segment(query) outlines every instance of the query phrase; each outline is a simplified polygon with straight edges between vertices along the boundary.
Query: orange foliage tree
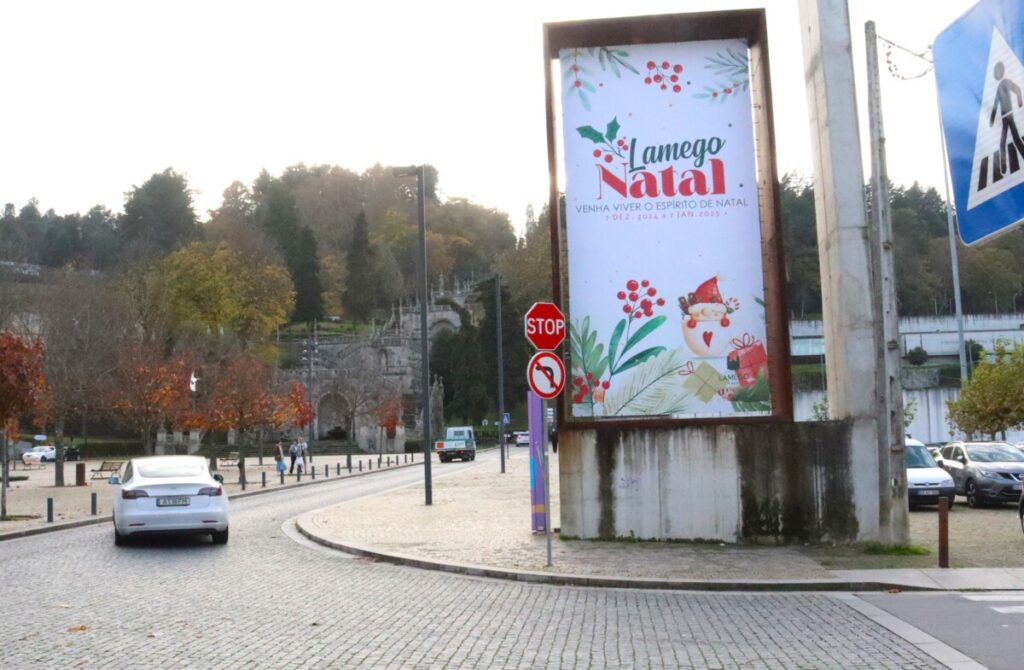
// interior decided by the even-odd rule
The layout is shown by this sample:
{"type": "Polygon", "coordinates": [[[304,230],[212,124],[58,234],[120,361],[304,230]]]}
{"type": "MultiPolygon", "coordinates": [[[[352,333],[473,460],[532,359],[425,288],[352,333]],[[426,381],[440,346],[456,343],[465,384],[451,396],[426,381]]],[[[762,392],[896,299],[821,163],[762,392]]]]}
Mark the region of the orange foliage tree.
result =
{"type": "Polygon", "coordinates": [[[8,437],[15,437],[17,432],[17,420],[21,415],[36,410],[39,403],[45,392],[45,382],[42,371],[43,348],[41,342],[29,343],[10,333],[0,333],[0,450],[2,450],[2,481],[0,481],[0,519],[6,518],[6,491],[8,483],[8,460],[7,441],[8,437]]]}
{"type": "Polygon", "coordinates": [[[153,438],[158,428],[189,423],[191,404],[188,384],[192,368],[183,357],[164,359],[155,348],[138,342],[125,346],[119,354],[110,401],[111,407],[123,420],[138,429],[143,442],[145,453],[153,454],[153,438]]]}
{"type": "Polygon", "coordinates": [[[280,417],[278,411],[281,402],[269,391],[271,378],[270,369],[266,362],[250,354],[243,354],[226,362],[218,372],[203,420],[207,429],[226,431],[233,429],[237,431],[239,452],[238,467],[244,472],[245,449],[252,430],[274,425],[280,417]]]}

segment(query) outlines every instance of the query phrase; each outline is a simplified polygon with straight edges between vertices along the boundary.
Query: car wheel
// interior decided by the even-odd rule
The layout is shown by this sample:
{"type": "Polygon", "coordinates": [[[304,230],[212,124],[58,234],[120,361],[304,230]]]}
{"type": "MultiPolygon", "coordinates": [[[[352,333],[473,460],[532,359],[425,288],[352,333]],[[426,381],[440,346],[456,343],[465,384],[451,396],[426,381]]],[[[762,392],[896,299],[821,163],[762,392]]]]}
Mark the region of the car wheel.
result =
{"type": "Polygon", "coordinates": [[[1022,506],[1019,510],[1019,515],[1022,532],[1024,532],[1024,506],[1022,506]]]}
{"type": "Polygon", "coordinates": [[[953,495],[948,498],[948,511],[953,511],[954,509],[956,497],[953,495]]]}
{"type": "Polygon", "coordinates": [[[121,547],[126,546],[129,542],[129,536],[123,535],[117,530],[115,525],[114,532],[114,540],[115,546],[121,547]]]}
{"type": "Polygon", "coordinates": [[[981,507],[981,502],[977,490],[975,482],[972,480],[968,480],[965,487],[965,495],[969,507],[976,508],[981,507]]]}
{"type": "Polygon", "coordinates": [[[223,545],[228,543],[229,537],[229,528],[225,528],[225,530],[221,531],[214,531],[211,533],[211,537],[214,544],[223,545]]]}

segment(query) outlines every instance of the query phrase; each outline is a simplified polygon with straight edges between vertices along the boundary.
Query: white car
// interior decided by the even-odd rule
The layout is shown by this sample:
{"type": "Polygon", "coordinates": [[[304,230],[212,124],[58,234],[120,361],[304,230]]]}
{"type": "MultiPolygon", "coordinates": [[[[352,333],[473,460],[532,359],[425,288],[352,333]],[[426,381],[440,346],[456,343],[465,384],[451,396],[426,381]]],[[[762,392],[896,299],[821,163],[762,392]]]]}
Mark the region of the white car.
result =
{"type": "Polygon", "coordinates": [[[179,533],[192,534],[209,534],[215,544],[227,544],[229,535],[229,503],[220,475],[210,475],[205,458],[197,456],[157,456],[131,459],[126,466],[122,477],[112,476],[110,482],[120,486],[114,500],[113,515],[115,531],[115,544],[119,546],[126,544],[130,537],[145,534],[179,533]]]}
{"type": "Polygon", "coordinates": [[[948,509],[952,510],[956,494],[954,482],[951,476],[937,464],[927,447],[921,442],[912,438],[905,438],[905,459],[907,478],[907,488],[909,507],[937,504],[940,498],[945,498],[948,502],[948,509]]]}
{"type": "Polygon", "coordinates": [[[34,447],[29,451],[22,454],[21,461],[26,465],[38,464],[42,462],[55,461],[56,457],[56,450],[54,445],[42,445],[34,447]]]}
{"type": "Polygon", "coordinates": [[[530,446],[529,432],[515,432],[515,446],[530,446]]]}

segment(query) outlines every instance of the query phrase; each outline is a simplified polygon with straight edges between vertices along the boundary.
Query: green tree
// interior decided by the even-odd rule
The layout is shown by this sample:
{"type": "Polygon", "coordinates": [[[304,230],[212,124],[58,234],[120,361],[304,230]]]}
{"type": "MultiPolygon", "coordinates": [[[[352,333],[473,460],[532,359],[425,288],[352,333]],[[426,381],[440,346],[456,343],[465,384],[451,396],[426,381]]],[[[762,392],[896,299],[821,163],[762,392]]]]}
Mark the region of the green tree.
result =
{"type": "Polygon", "coordinates": [[[376,302],[375,279],[374,272],[375,260],[371,251],[368,230],[368,225],[365,213],[360,212],[356,219],[346,257],[346,263],[348,276],[344,294],[344,304],[346,315],[356,321],[367,321],[376,302]]]}
{"type": "Polygon", "coordinates": [[[140,256],[164,255],[197,238],[200,233],[191,194],[184,176],[177,173],[170,167],[163,172],[155,174],[140,186],[134,187],[126,195],[124,210],[118,229],[123,245],[132,257],[140,256]]]}
{"type": "MultiPolygon", "coordinates": [[[[528,387],[527,378],[523,372],[527,367],[530,356],[529,346],[521,331],[523,308],[515,304],[508,289],[503,284],[501,288],[502,300],[502,351],[504,363],[504,396],[506,407],[515,407],[525,400],[528,387]]],[[[478,283],[474,297],[475,302],[482,306],[483,315],[479,325],[480,350],[484,368],[484,380],[490,380],[491,396],[496,402],[498,373],[495,278],[478,283]]]]}
{"type": "Polygon", "coordinates": [[[958,429],[970,437],[981,434],[993,439],[1000,433],[1024,426],[1024,345],[1018,344],[1011,348],[997,346],[993,362],[984,357],[973,372],[971,379],[962,389],[958,398],[947,403],[950,428],[958,429]]]}

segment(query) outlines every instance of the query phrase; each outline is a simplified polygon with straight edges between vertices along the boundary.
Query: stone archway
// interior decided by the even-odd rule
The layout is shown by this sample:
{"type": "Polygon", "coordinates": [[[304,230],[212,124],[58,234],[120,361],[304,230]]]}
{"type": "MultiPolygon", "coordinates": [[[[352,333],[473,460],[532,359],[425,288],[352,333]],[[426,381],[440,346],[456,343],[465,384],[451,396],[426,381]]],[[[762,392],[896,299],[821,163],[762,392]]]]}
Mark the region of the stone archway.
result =
{"type": "Polygon", "coordinates": [[[328,393],[319,399],[316,410],[317,414],[318,438],[346,440],[354,440],[349,414],[348,403],[339,393],[328,393]]]}

